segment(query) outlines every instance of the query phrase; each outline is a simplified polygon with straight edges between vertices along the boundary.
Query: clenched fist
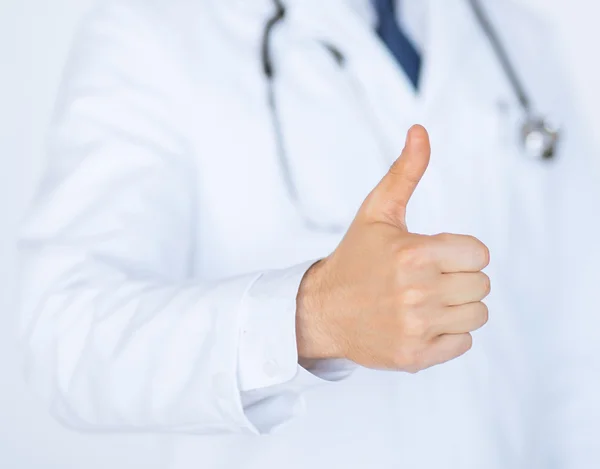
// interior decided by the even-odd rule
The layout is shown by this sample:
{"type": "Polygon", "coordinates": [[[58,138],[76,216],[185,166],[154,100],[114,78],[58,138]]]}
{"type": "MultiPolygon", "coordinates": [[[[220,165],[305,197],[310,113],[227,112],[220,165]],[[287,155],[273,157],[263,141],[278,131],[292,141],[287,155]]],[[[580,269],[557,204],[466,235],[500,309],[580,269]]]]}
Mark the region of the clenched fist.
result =
{"type": "Polygon", "coordinates": [[[489,251],[483,243],[470,236],[447,234],[428,236],[410,233],[405,222],[406,207],[429,162],[430,148],[428,135],[424,127],[416,126],[409,131],[405,148],[388,173],[366,199],[341,243],[331,255],[314,265],[304,277],[297,298],[297,332],[299,356],[304,359],[345,358],[369,368],[402,370],[413,373],[460,356],[470,349],[472,342],[471,332],[484,325],[488,318],[488,309],[482,301],[490,292],[490,279],[481,271],[489,263],[489,251]]]}

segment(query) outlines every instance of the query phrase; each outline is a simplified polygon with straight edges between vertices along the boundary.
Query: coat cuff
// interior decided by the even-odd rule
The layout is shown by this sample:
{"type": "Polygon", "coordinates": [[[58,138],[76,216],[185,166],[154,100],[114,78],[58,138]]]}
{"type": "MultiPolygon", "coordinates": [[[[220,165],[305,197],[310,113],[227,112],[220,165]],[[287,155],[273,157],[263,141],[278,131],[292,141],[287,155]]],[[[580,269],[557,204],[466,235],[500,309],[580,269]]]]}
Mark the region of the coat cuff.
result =
{"type": "Polygon", "coordinates": [[[240,338],[238,352],[238,383],[247,417],[261,433],[269,431],[285,423],[303,410],[304,406],[301,395],[309,388],[348,377],[357,366],[346,360],[325,360],[313,361],[304,368],[298,362],[296,335],[296,299],[300,284],[307,270],[316,262],[311,261],[283,270],[265,272],[253,283],[244,296],[241,307],[240,328],[240,338]]]}

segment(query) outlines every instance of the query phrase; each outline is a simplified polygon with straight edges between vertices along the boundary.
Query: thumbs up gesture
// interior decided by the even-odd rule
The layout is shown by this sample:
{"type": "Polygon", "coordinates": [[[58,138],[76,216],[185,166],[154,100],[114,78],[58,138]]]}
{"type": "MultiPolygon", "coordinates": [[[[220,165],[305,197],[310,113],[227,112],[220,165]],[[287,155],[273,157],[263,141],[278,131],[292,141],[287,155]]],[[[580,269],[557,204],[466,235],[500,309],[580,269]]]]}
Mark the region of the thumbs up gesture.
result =
{"type": "Polygon", "coordinates": [[[297,339],[299,356],[304,359],[345,358],[368,368],[401,370],[413,373],[460,356],[469,350],[472,344],[471,332],[483,326],[488,320],[488,309],[482,301],[490,292],[490,279],[481,271],[489,263],[489,251],[485,245],[471,236],[448,234],[429,236],[409,233],[405,220],[407,204],[427,168],[431,151],[427,132],[423,127],[415,126],[408,133],[406,144],[401,156],[364,202],[344,238],[333,253],[309,269],[301,284],[297,299],[297,339]]]}

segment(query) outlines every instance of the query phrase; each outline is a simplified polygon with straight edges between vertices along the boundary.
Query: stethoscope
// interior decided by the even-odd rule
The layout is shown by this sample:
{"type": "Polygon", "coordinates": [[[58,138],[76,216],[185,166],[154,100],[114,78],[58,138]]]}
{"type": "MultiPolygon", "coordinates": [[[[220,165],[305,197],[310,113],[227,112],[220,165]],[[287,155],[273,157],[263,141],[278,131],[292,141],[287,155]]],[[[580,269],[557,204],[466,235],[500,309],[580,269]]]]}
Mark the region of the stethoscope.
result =
{"type": "Polygon", "coordinates": [[[487,37],[502,68],[519,102],[523,114],[525,118],[520,129],[520,141],[525,154],[534,159],[545,161],[555,158],[560,137],[560,131],[552,126],[544,117],[535,112],[528,95],[525,90],[522,82],[517,75],[515,68],[508,56],[506,49],[502,44],[496,30],[483,10],[479,0],[469,0],[472,9],[483,31],[487,37]]]}
{"type": "MultiPolygon", "coordinates": [[[[561,136],[560,130],[551,125],[549,121],[535,111],[528,94],[495,28],[484,11],[479,0],[468,0],[478,23],[486,36],[517,99],[524,117],[519,130],[519,138],[524,154],[532,159],[542,161],[551,161],[556,155],[561,136]]],[[[267,81],[268,103],[272,119],[279,161],[290,198],[302,216],[307,226],[313,230],[329,232],[338,232],[343,231],[343,226],[334,224],[327,225],[314,221],[307,213],[300,201],[297,187],[294,182],[285,146],[281,124],[275,96],[274,83],[275,75],[271,47],[271,37],[274,27],[285,18],[286,10],[281,0],[274,0],[275,13],[266,23],[263,34],[261,56],[263,71],[267,81]]],[[[346,62],[343,53],[333,46],[324,44],[340,67],[346,62]]]]}

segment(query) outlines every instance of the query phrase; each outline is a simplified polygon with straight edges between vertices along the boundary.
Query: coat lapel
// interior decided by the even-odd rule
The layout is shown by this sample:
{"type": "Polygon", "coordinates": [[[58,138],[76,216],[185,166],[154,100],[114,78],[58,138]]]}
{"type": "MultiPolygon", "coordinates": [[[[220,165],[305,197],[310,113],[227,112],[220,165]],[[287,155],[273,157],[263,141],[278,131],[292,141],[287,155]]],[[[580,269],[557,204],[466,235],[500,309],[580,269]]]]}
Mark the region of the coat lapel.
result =
{"type": "Polygon", "coordinates": [[[291,20],[295,27],[302,30],[316,40],[333,46],[341,51],[346,58],[346,75],[355,90],[356,97],[365,114],[365,119],[372,122],[373,130],[382,143],[386,157],[390,163],[397,154],[403,142],[403,131],[419,114],[421,96],[416,94],[403,71],[373,30],[371,25],[343,0],[323,2],[316,0],[300,0],[289,3],[293,6],[291,20]]]}

